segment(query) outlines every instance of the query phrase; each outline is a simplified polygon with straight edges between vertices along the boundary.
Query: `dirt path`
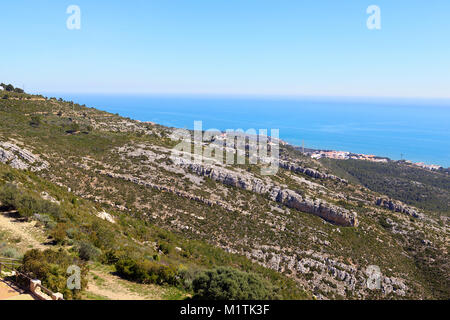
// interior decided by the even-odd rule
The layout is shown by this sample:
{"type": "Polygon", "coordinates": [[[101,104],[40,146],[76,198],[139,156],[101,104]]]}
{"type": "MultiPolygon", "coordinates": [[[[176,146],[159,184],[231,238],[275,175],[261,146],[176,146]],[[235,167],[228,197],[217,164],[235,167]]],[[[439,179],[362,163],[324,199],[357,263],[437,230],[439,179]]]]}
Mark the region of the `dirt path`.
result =
{"type": "Polygon", "coordinates": [[[104,297],[108,299],[115,300],[155,300],[162,299],[158,295],[153,295],[146,290],[147,292],[138,293],[133,291],[129,288],[130,284],[127,284],[126,281],[117,276],[106,272],[95,270],[96,271],[90,270],[90,277],[87,291],[96,295],[104,297]]]}
{"type": "Polygon", "coordinates": [[[0,278],[0,300],[36,300],[31,295],[26,293],[25,291],[10,283],[0,278]]]}
{"type": "Polygon", "coordinates": [[[12,217],[8,213],[0,212],[0,231],[5,231],[15,238],[20,238],[21,247],[25,249],[33,248],[40,249],[44,249],[48,248],[41,242],[44,242],[45,238],[43,231],[36,227],[36,221],[29,222],[25,222],[19,221],[16,218],[12,217]]]}
{"type": "Polygon", "coordinates": [[[8,283],[0,279],[0,300],[3,300],[17,296],[21,294],[21,292],[8,284],[8,283]]]}
{"type": "MultiPolygon", "coordinates": [[[[103,266],[93,265],[90,267],[86,299],[134,300],[158,300],[165,299],[170,296],[177,296],[178,293],[176,289],[172,289],[150,284],[140,284],[127,281],[111,273],[111,270],[103,266]]],[[[50,246],[45,245],[46,237],[42,229],[36,226],[36,221],[26,222],[20,221],[5,212],[0,212],[0,230],[5,232],[9,241],[16,242],[16,239],[20,239],[18,247],[25,251],[34,248],[44,250],[50,246]]]]}

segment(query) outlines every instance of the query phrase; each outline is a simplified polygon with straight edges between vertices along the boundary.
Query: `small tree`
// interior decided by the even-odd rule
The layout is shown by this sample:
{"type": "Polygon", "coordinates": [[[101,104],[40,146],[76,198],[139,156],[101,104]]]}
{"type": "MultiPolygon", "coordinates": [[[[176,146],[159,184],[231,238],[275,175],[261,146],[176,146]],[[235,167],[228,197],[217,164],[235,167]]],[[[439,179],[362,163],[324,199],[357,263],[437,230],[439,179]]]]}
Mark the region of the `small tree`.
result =
{"type": "Polygon", "coordinates": [[[101,251],[90,243],[88,242],[83,241],[78,244],[78,253],[80,258],[85,261],[88,261],[93,260],[91,261],[97,260],[101,253],[101,251]]]}
{"type": "Polygon", "coordinates": [[[51,233],[52,238],[54,239],[57,244],[64,244],[66,240],[66,225],[63,223],[58,223],[56,227],[51,233]]]}
{"type": "Polygon", "coordinates": [[[30,125],[33,127],[39,127],[41,123],[41,118],[39,116],[35,115],[31,117],[30,125]]]}
{"type": "Polygon", "coordinates": [[[168,242],[162,241],[159,245],[159,250],[163,252],[165,254],[169,254],[174,251],[174,246],[168,242]]]}
{"type": "Polygon", "coordinates": [[[80,125],[77,123],[73,122],[70,126],[68,130],[65,132],[72,134],[77,132],[80,131],[80,125]]]}
{"type": "Polygon", "coordinates": [[[19,193],[17,186],[11,183],[9,183],[0,188],[0,201],[5,210],[16,210],[18,206],[18,202],[17,200],[19,193]]]}

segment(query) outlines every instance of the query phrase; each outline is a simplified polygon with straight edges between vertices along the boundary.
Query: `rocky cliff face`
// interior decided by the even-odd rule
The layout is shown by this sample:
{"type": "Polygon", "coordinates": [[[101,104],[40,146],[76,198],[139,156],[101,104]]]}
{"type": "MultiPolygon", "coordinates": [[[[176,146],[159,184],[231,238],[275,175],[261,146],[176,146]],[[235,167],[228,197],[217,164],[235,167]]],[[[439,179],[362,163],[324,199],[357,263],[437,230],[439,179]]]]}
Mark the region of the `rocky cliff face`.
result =
{"type": "Polygon", "coordinates": [[[327,221],[338,225],[356,227],[358,224],[357,214],[346,209],[330,204],[323,200],[314,200],[306,198],[294,191],[269,183],[245,173],[241,172],[237,172],[224,168],[216,166],[199,164],[189,162],[182,158],[173,158],[172,160],[178,165],[184,167],[200,176],[207,177],[221,183],[253,192],[266,195],[272,200],[294,209],[304,212],[316,215],[327,221]]]}
{"type": "Polygon", "coordinates": [[[307,168],[292,162],[280,160],[279,163],[280,168],[286,169],[296,173],[301,173],[316,179],[329,179],[338,181],[343,183],[348,184],[348,180],[342,179],[334,175],[323,173],[316,170],[315,169],[307,168]]]}
{"type": "Polygon", "coordinates": [[[329,222],[343,226],[357,227],[359,223],[357,218],[357,214],[346,209],[328,203],[322,200],[317,200],[305,199],[300,195],[293,191],[288,189],[279,190],[275,198],[275,200],[287,206],[287,207],[296,209],[300,211],[310,213],[318,216],[329,222]]]}
{"type": "Polygon", "coordinates": [[[24,170],[29,169],[32,171],[40,171],[48,168],[49,166],[48,162],[41,160],[40,157],[25,149],[23,149],[16,145],[8,142],[0,142],[0,162],[8,164],[12,167],[16,169],[24,170]]]}
{"type": "Polygon", "coordinates": [[[395,212],[398,212],[406,214],[415,218],[423,218],[423,214],[419,212],[414,208],[406,205],[398,201],[393,200],[386,197],[381,197],[376,199],[375,204],[377,205],[395,212]]]}

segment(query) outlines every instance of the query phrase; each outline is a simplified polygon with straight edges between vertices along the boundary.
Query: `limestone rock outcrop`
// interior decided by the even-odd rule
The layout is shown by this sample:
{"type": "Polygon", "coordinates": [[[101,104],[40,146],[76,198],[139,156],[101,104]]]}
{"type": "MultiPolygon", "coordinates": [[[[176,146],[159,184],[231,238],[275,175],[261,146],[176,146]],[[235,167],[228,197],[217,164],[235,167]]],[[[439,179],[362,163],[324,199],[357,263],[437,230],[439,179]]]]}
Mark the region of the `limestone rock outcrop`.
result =
{"type": "Polygon", "coordinates": [[[335,205],[330,204],[323,200],[314,200],[306,198],[294,191],[289,189],[284,189],[279,186],[266,182],[249,174],[241,172],[237,172],[218,166],[206,165],[189,162],[182,158],[174,158],[173,160],[177,165],[181,166],[198,175],[209,178],[215,181],[228,185],[250,191],[255,193],[267,195],[270,199],[291,208],[318,216],[329,222],[343,226],[358,226],[357,214],[346,209],[335,205]]]}
{"type": "Polygon", "coordinates": [[[0,162],[7,164],[16,169],[24,170],[29,169],[32,171],[40,171],[48,168],[49,166],[48,162],[44,161],[40,157],[25,149],[23,149],[14,144],[7,142],[0,142],[0,162]]]}
{"type": "Polygon", "coordinates": [[[419,212],[414,208],[406,205],[400,202],[401,201],[396,201],[385,197],[381,197],[376,199],[375,203],[376,205],[390,210],[396,212],[398,212],[406,214],[415,218],[423,218],[423,214],[419,212]]]}
{"type": "Polygon", "coordinates": [[[296,209],[300,211],[310,213],[320,217],[327,221],[338,225],[355,227],[359,225],[356,213],[335,205],[330,204],[322,200],[313,200],[305,198],[293,191],[288,189],[284,189],[279,191],[275,199],[288,207],[296,209]]]}
{"type": "Polygon", "coordinates": [[[297,173],[301,173],[316,179],[329,179],[338,181],[343,183],[348,184],[348,180],[342,179],[334,175],[323,173],[311,168],[306,168],[294,163],[288,161],[284,161],[280,160],[279,163],[279,167],[297,173]]]}

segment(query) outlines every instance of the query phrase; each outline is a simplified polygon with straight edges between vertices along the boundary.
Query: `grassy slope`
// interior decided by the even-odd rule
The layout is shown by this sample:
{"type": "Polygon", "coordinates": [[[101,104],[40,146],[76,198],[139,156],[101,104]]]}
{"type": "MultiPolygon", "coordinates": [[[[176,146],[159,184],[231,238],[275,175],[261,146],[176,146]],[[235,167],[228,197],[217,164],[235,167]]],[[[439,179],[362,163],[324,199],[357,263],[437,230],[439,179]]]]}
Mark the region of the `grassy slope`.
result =
{"type": "Polygon", "coordinates": [[[367,161],[351,160],[342,160],[322,159],[322,163],[338,172],[341,175],[370,189],[379,193],[384,194],[396,199],[430,212],[437,212],[442,213],[448,216],[450,213],[450,178],[448,174],[441,172],[431,172],[427,170],[400,163],[391,162],[387,163],[376,163],[367,161]]]}
{"type": "MultiPolygon", "coordinates": [[[[122,118],[99,111],[64,102],[50,101],[29,101],[9,100],[0,102],[0,115],[1,119],[0,136],[4,139],[16,138],[33,147],[37,153],[50,156],[55,154],[62,160],[56,165],[52,164],[52,171],[38,175],[11,170],[6,166],[1,166],[4,174],[8,170],[29,190],[45,190],[57,199],[62,199],[66,209],[68,227],[78,229],[79,240],[92,242],[105,251],[111,246],[130,251],[140,256],[153,256],[158,250],[149,244],[166,242],[183,249],[181,253],[174,251],[162,257],[163,262],[187,265],[194,268],[202,268],[220,265],[231,265],[242,270],[257,272],[285,289],[283,297],[304,298],[309,296],[279,273],[262,267],[241,256],[230,254],[214,246],[216,238],[229,234],[243,251],[251,250],[253,243],[241,239],[260,239],[266,243],[304,250],[313,250],[343,257],[359,265],[376,264],[389,272],[407,275],[416,285],[425,287],[426,295],[432,295],[435,285],[427,289],[429,271],[416,261],[415,254],[405,254],[405,249],[412,244],[397,235],[393,234],[380,223],[380,218],[398,219],[384,212],[380,217],[371,215],[373,208],[362,206],[350,201],[344,203],[360,214],[361,229],[343,228],[336,233],[336,227],[322,222],[319,218],[306,214],[291,211],[290,220],[283,233],[259,222],[267,218],[267,212],[271,204],[263,197],[230,188],[226,188],[230,199],[242,199],[254,214],[249,217],[196,203],[167,193],[158,192],[96,174],[91,171],[88,175],[75,165],[85,155],[120,169],[122,159],[116,158],[109,152],[112,148],[128,144],[144,142],[155,145],[169,146],[173,144],[168,138],[153,135],[103,130],[87,130],[91,120],[108,119],[108,123],[119,123],[122,118]],[[148,219],[144,211],[156,212],[163,211],[176,212],[180,209],[209,217],[199,223],[186,216],[185,224],[194,224],[201,233],[178,232],[165,221],[148,219]],[[103,221],[92,215],[94,206],[98,212],[104,209],[120,218],[115,226],[103,221]],[[115,207],[90,201],[94,195],[114,200],[112,205],[122,205],[131,210],[119,210],[115,207]],[[83,199],[49,182],[48,179],[56,180],[75,191],[93,196],[83,199]],[[72,124],[71,119],[75,119],[86,133],[66,134],[72,124]],[[326,233],[326,239],[333,244],[327,247],[311,241],[311,234],[319,238],[326,233]],[[31,115],[41,115],[41,124],[37,127],[30,126],[31,115]],[[148,210],[141,210],[135,203],[140,201],[148,205],[148,210]]],[[[298,185],[282,169],[277,179],[298,189],[298,185]]],[[[357,191],[357,187],[350,186],[342,191],[352,195],[357,191]]],[[[345,170],[337,166],[330,169],[336,174],[345,170]]],[[[322,181],[323,185],[334,189],[333,183],[322,181]]],[[[165,172],[166,178],[177,179],[175,175],[165,172]]],[[[208,181],[212,188],[219,187],[214,181],[208,181]]],[[[309,165],[314,164],[302,158],[309,165]]]]}
{"type": "MultiPolygon", "coordinates": [[[[64,247],[68,250],[74,252],[74,244],[80,241],[87,241],[106,251],[110,249],[126,250],[129,254],[137,256],[152,256],[159,253],[151,244],[164,242],[182,248],[182,252],[175,251],[160,256],[161,262],[187,266],[197,269],[231,265],[242,270],[255,272],[284,288],[284,297],[300,299],[310,297],[304,292],[296,288],[295,283],[274,271],[262,267],[241,256],[227,253],[204,242],[196,240],[187,240],[175,234],[152,225],[145,221],[109,208],[108,212],[117,218],[118,222],[113,224],[96,217],[93,213],[103,210],[104,206],[80,198],[62,188],[51,183],[30,172],[15,170],[4,164],[0,164],[0,186],[11,181],[21,186],[20,190],[25,190],[38,196],[40,192],[45,192],[60,202],[63,209],[63,215],[56,222],[65,224],[66,228],[71,230],[72,236],[64,247]]],[[[29,248],[23,248],[20,243],[9,236],[8,247],[16,247],[19,255],[29,248]]],[[[168,292],[178,291],[161,288],[162,298],[179,298],[187,293],[168,294],[168,292]]],[[[48,236],[52,230],[51,226],[41,225],[44,231],[48,236]]],[[[55,249],[61,246],[55,245],[55,249]]],[[[6,235],[2,237],[6,240],[6,235]]]]}

